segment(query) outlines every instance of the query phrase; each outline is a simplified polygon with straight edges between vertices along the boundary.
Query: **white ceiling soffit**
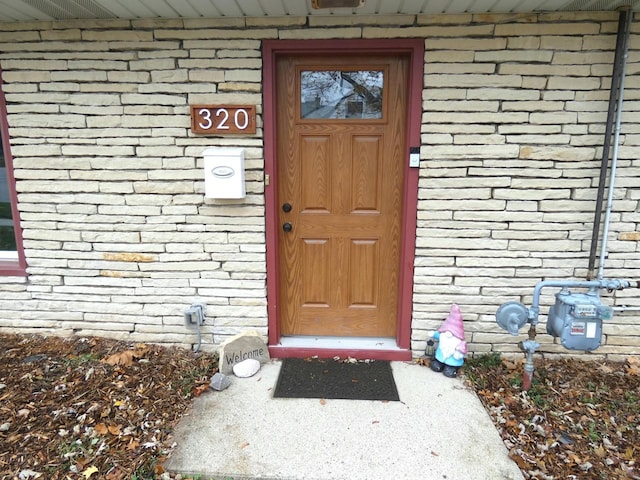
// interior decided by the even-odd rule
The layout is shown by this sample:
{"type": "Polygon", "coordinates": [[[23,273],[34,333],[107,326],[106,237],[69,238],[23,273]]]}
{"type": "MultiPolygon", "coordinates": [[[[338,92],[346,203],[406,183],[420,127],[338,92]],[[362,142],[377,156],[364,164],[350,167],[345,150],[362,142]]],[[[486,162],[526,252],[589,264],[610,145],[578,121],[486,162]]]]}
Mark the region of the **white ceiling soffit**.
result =
{"type": "Polygon", "coordinates": [[[0,22],[76,19],[141,18],[241,17],[327,15],[368,15],[466,13],[493,12],[497,13],[551,11],[600,11],[615,10],[623,6],[630,6],[634,11],[640,7],[640,0],[366,0],[364,6],[356,8],[312,9],[312,0],[0,0],[0,22]]]}

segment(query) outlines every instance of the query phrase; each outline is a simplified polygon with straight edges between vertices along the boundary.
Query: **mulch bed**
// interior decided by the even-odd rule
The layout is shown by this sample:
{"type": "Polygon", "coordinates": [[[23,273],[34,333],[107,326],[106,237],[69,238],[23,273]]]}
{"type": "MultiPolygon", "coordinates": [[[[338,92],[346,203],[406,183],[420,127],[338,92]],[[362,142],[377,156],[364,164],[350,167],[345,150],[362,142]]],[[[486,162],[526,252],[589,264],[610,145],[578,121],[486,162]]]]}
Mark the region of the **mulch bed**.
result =
{"type": "Polygon", "coordinates": [[[217,358],[204,354],[197,354],[185,349],[126,343],[107,339],[0,335],[0,478],[25,480],[36,479],[152,479],[163,475],[162,460],[172,445],[171,430],[189,408],[194,394],[206,387],[218,364],[217,358]]]}
{"type": "MultiPolygon", "coordinates": [[[[129,343],[97,338],[64,338],[17,335],[0,335],[0,479],[140,480],[173,478],[162,468],[163,460],[172,447],[172,431],[180,418],[187,413],[195,396],[201,393],[216,394],[209,389],[209,381],[219,365],[216,356],[182,349],[129,343]]],[[[640,357],[630,357],[626,362],[584,361],[573,359],[544,359],[538,355],[532,388],[527,392],[522,391],[522,362],[502,359],[495,354],[466,361],[460,376],[476,391],[515,461],[527,479],[560,480],[640,479],[640,357]]]]}
{"type": "Polygon", "coordinates": [[[640,357],[629,357],[626,362],[594,361],[582,361],[574,358],[546,360],[538,356],[532,386],[526,393],[522,391],[523,362],[502,359],[496,354],[466,361],[464,372],[467,382],[476,392],[493,420],[509,451],[510,457],[518,464],[526,479],[573,479],[578,480],[603,479],[640,479],[640,357]]]}

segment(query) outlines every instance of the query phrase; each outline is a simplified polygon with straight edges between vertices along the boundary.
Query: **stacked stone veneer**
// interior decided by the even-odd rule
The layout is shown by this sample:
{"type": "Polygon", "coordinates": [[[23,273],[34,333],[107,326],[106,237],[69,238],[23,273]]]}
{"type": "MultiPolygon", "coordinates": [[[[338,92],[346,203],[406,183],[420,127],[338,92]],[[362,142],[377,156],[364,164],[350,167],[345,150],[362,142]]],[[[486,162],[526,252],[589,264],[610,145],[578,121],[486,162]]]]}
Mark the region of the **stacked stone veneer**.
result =
{"type": "MultiPolygon", "coordinates": [[[[520,300],[530,305],[534,284],[543,279],[585,279],[615,42],[616,12],[562,14],[279,18],[83,21],[0,24],[0,55],[29,277],[0,277],[0,330],[104,335],[141,341],[194,344],[196,331],[184,327],[183,312],[194,300],[208,304],[203,340],[205,348],[247,328],[267,334],[261,39],[424,37],[426,45],[412,342],[415,355],[422,353],[428,331],[438,328],[452,301],[461,305],[471,352],[516,351],[516,340],[496,327],[493,313],[503,301],[520,300]],[[244,147],[246,152],[247,198],[239,201],[205,200],[201,153],[209,146],[244,147]],[[196,136],[190,132],[189,104],[257,104],[259,129],[254,136],[196,136]]],[[[606,273],[610,277],[640,278],[638,239],[640,187],[640,96],[638,35],[631,37],[620,152],[606,273]]],[[[617,356],[640,352],[640,312],[626,312],[605,323],[605,344],[597,353],[617,356]]],[[[640,306],[639,291],[626,290],[606,302],[640,306]]],[[[565,352],[544,333],[543,323],[538,338],[546,352],[565,352]]],[[[553,288],[542,297],[545,307],[553,301],[553,288]]]]}

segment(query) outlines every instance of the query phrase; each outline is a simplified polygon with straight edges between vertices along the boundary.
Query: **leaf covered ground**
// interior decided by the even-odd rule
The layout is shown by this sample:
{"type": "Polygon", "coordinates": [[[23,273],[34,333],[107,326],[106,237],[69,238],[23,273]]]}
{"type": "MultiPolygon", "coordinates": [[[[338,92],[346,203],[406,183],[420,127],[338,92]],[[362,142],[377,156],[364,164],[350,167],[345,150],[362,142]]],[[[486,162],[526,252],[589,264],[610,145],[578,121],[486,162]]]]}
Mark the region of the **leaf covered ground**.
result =
{"type": "Polygon", "coordinates": [[[172,444],[171,432],[180,417],[186,413],[194,396],[202,387],[206,388],[218,364],[217,358],[206,354],[195,354],[189,350],[123,342],[97,338],[63,338],[34,336],[0,335],[0,480],[61,479],[128,479],[135,480],[159,478],[163,473],[162,461],[172,444]]]}
{"type": "MultiPolygon", "coordinates": [[[[98,338],[65,338],[0,334],[0,480],[62,479],[77,480],[134,480],[176,478],[163,471],[163,460],[172,447],[172,431],[181,416],[187,413],[194,396],[206,390],[218,364],[216,356],[182,349],[130,343],[98,338]]],[[[477,392],[508,448],[511,456],[528,479],[586,480],[597,479],[640,479],[640,358],[632,357],[622,363],[568,359],[549,360],[538,357],[532,387],[527,393],[522,390],[523,363],[491,355],[467,360],[462,372],[468,385],[477,392]]]]}
{"type": "Polygon", "coordinates": [[[537,357],[534,378],[529,391],[523,392],[522,385],[523,361],[509,361],[494,354],[467,361],[464,370],[466,380],[475,390],[495,424],[509,451],[510,457],[518,464],[526,479],[610,480],[619,479],[640,479],[640,357],[629,357],[626,362],[586,361],[573,358],[548,360],[537,357]]]}

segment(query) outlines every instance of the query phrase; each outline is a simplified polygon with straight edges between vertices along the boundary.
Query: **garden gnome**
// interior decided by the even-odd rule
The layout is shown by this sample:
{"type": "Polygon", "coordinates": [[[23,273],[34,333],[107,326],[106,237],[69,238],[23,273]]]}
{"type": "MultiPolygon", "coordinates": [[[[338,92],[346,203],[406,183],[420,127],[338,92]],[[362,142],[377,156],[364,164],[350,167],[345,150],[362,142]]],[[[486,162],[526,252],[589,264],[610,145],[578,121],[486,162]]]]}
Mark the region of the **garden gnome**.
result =
{"type": "Polygon", "coordinates": [[[463,322],[459,307],[455,304],[452,304],[449,315],[437,332],[432,332],[431,336],[438,341],[438,346],[430,363],[430,368],[434,371],[441,372],[446,376],[450,378],[455,378],[459,367],[463,365],[464,357],[467,352],[467,347],[464,337],[464,333],[463,322]]]}

